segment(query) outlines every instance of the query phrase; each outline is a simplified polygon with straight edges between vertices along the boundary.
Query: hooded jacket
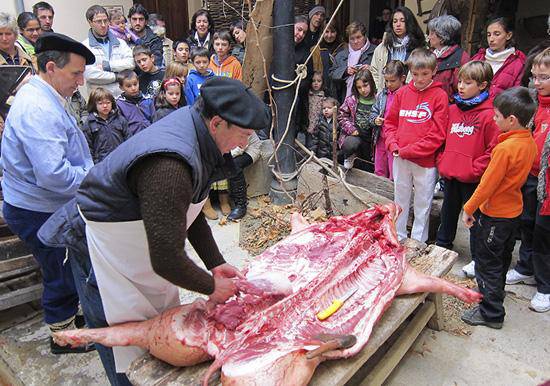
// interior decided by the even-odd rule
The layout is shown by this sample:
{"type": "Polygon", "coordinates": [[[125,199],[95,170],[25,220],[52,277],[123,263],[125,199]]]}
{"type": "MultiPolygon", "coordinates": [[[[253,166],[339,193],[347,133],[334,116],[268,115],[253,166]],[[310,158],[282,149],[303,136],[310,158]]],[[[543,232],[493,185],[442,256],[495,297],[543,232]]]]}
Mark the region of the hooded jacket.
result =
{"type": "Polygon", "coordinates": [[[448,179],[454,179],[466,183],[475,183],[479,182],[490,160],[490,154],[497,141],[499,130],[493,119],[494,113],[491,99],[488,99],[468,110],[463,110],[457,105],[450,105],[449,110],[449,121],[446,136],[444,149],[437,161],[437,166],[441,176],[448,179]]]}
{"type": "Polygon", "coordinates": [[[193,68],[190,71],[185,83],[185,88],[184,92],[187,103],[190,107],[193,105],[196,99],[200,94],[200,88],[203,83],[208,79],[215,76],[211,69],[207,69],[207,74],[205,75],[200,74],[197,70],[193,68]]]}
{"type": "Polygon", "coordinates": [[[128,126],[128,122],[115,107],[106,119],[101,118],[97,113],[93,113],[89,114],[87,120],[84,125],[83,130],[86,137],[93,160],[95,165],[101,161],[119,145],[131,136],[128,126]]]}
{"type": "Polygon", "coordinates": [[[537,145],[537,157],[536,157],[532,168],[530,172],[531,175],[538,177],[540,170],[540,165],[543,146],[546,139],[550,132],[550,96],[541,96],[539,93],[538,98],[539,105],[535,115],[534,121],[535,127],[533,133],[534,139],[537,145]]]}
{"type": "Polygon", "coordinates": [[[140,98],[127,98],[124,93],[116,99],[116,103],[121,113],[128,122],[128,128],[131,136],[147,127],[151,124],[154,111],[154,104],[152,99],[148,97],[144,97],[140,92],[140,98]]]}
{"type": "Polygon", "coordinates": [[[398,90],[385,122],[386,134],[386,146],[390,152],[399,151],[399,156],[423,167],[434,167],[437,151],[444,143],[448,120],[448,97],[441,87],[441,83],[434,82],[422,91],[418,90],[412,82],[398,90]]]}
{"type": "Polygon", "coordinates": [[[226,57],[224,61],[220,63],[217,55],[212,55],[210,60],[209,69],[211,69],[216,76],[223,76],[243,81],[242,80],[242,69],[241,65],[236,57],[230,55],[226,57]]]}
{"type": "MultiPolygon", "coordinates": [[[[521,80],[523,73],[523,69],[526,59],[525,54],[521,51],[516,49],[505,61],[504,63],[494,75],[490,87],[490,96],[495,97],[503,91],[509,88],[521,85],[521,80]]],[[[486,48],[482,48],[470,59],[473,61],[477,60],[481,61],[485,61],[486,52],[486,48]]]]}

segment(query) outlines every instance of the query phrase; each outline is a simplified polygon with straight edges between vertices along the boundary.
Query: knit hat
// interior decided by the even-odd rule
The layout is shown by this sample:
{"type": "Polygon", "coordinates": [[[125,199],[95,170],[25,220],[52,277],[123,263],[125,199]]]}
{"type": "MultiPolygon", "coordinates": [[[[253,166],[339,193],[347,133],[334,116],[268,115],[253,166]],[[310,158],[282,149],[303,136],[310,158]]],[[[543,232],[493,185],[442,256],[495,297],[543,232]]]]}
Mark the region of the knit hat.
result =
{"type": "Polygon", "coordinates": [[[315,6],[310,10],[308,16],[310,20],[316,13],[320,12],[326,15],[326,11],[324,6],[320,5],[316,5],[318,6],[315,6]]]}

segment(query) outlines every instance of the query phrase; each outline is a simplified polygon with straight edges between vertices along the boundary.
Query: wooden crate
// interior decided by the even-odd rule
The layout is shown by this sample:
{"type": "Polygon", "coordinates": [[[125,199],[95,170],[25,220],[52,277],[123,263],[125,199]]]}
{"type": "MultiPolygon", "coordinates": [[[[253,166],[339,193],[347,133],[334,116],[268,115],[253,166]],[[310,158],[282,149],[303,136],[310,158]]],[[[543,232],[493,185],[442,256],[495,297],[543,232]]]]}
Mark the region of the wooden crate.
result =
{"type": "Polygon", "coordinates": [[[14,307],[23,304],[41,299],[43,287],[41,273],[37,262],[23,242],[15,237],[11,237],[0,242],[0,311],[14,307]]]}

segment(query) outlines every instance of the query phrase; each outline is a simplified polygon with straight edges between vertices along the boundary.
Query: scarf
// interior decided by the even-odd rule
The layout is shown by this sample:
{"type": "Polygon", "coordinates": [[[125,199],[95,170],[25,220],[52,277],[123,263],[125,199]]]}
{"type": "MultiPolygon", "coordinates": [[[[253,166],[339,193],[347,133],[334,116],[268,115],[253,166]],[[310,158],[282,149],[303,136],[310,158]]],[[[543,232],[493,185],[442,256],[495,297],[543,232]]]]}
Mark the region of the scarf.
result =
{"type": "Polygon", "coordinates": [[[136,105],[140,103],[144,98],[143,94],[140,91],[138,95],[134,96],[127,95],[124,91],[122,94],[122,95],[126,100],[136,105]]]}
{"type": "MultiPolygon", "coordinates": [[[[548,170],[550,153],[550,135],[547,135],[543,147],[541,155],[540,166],[540,171],[538,176],[537,195],[537,200],[541,203],[547,198],[546,187],[546,175],[548,170]]],[[[550,97],[543,97],[539,94],[538,96],[539,108],[543,107],[550,108],[550,97]]]]}
{"type": "Polygon", "coordinates": [[[392,60],[399,60],[405,62],[407,55],[407,46],[410,40],[407,34],[403,39],[394,36],[393,46],[389,48],[390,58],[392,60]]]}
{"type": "Polygon", "coordinates": [[[504,50],[500,52],[495,53],[489,48],[486,50],[485,57],[486,62],[491,65],[494,75],[500,69],[508,57],[516,52],[514,47],[509,48],[504,50]]]}
{"type": "Polygon", "coordinates": [[[440,58],[449,48],[449,46],[444,46],[439,49],[434,49],[433,52],[435,54],[436,58],[440,58]]]}
{"type": "Polygon", "coordinates": [[[459,108],[463,111],[467,111],[471,109],[488,99],[489,93],[486,89],[478,95],[472,98],[468,99],[462,99],[457,92],[454,96],[455,102],[459,108]]]}
{"type": "MultiPolygon", "coordinates": [[[[370,42],[367,38],[365,45],[358,50],[353,50],[350,44],[348,46],[349,51],[347,63],[348,67],[352,67],[358,64],[361,56],[370,46],[370,42]]],[[[350,96],[352,92],[352,89],[354,81],[354,76],[348,76],[346,80],[346,97],[350,96]]]]}

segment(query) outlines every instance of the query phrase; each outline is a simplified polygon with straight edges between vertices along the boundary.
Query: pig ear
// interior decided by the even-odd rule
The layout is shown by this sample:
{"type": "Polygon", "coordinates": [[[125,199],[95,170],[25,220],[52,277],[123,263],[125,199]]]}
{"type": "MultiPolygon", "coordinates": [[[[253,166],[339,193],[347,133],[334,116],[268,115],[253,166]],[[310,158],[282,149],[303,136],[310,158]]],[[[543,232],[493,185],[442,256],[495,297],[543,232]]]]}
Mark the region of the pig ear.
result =
{"type": "Polygon", "coordinates": [[[305,228],[310,225],[307,221],[300,213],[296,212],[295,212],[291,214],[290,223],[291,221],[291,234],[299,231],[305,228]]]}

